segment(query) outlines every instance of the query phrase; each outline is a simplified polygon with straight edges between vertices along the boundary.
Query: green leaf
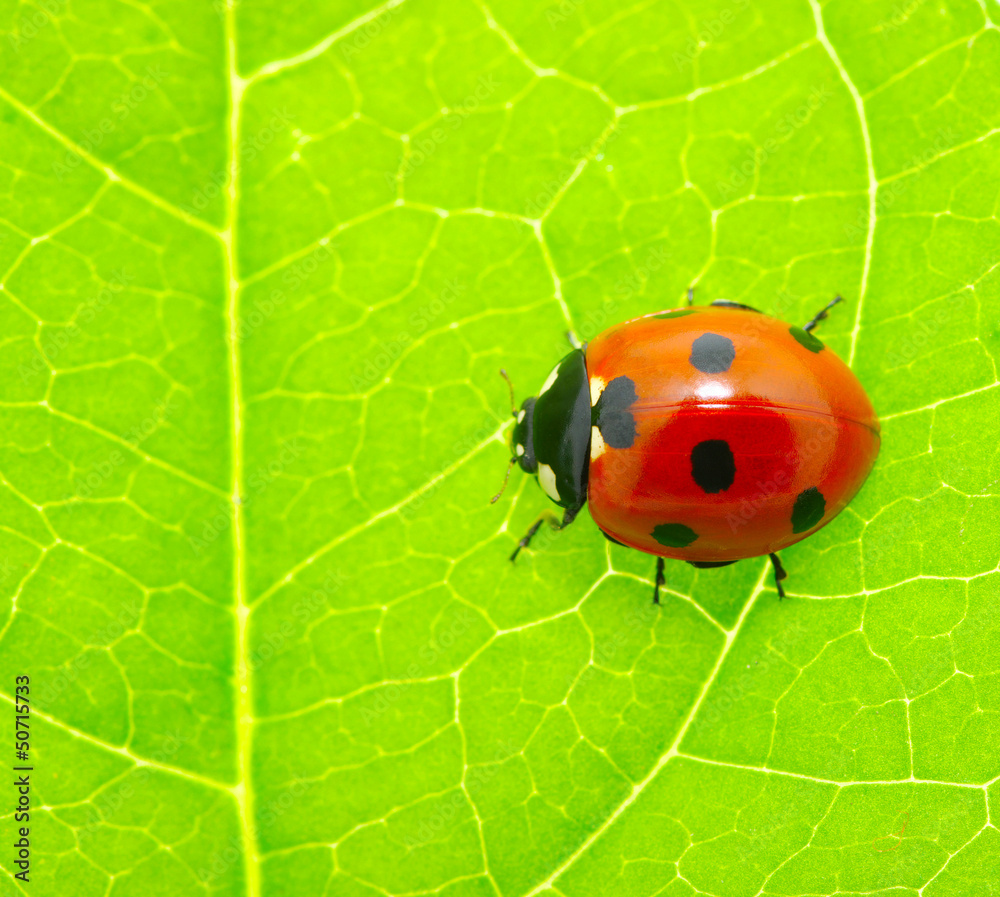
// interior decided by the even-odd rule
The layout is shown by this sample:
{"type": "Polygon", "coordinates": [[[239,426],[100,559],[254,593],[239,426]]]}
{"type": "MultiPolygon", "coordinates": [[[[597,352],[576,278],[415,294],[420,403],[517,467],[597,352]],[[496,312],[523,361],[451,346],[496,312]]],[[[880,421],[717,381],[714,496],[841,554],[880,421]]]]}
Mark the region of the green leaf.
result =
{"type": "Polygon", "coordinates": [[[1000,353],[1000,9],[994,0],[619,2],[608,0],[429,0],[135,4],[102,0],[35,0],[2,6],[0,280],[0,686],[5,770],[13,766],[15,675],[31,676],[31,884],[16,880],[12,785],[0,809],[0,895],[287,897],[771,894],[987,895],[1000,867],[1000,622],[997,358],[1000,353]],[[701,302],[724,296],[800,326],[837,294],[845,296],[816,333],[855,368],[883,419],[883,453],[864,491],[834,523],[784,553],[789,600],[778,602],[764,558],[708,571],[671,563],[662,607],[651,606],[653,559],[605,542],[586,514],[558,535],[545,528],[514,566],[506,559],[548,499],[517,471],[503,500],[490,506],[507,458],[505,366],[522,398],[535,392],[575,331],[583,340],[630,316],[679,307],[690,284],[701,302]]]}

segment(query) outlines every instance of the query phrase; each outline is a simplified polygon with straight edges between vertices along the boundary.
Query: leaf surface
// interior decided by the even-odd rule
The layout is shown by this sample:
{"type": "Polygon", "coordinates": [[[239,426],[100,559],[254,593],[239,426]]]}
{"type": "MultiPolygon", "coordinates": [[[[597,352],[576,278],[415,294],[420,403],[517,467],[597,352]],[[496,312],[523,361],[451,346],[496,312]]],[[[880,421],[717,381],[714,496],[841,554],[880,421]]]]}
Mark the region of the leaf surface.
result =
{"type": "MultiPolygon", "coordinates": [[[[136,4],[53,2],[4,6],[0,82],[2,341],[0,356],[0,688],[5,746],[13,743],[13,677],[32,676],[32,885],[16,881],[11,846],[0,851],[0,895],[295,897],[598,895],[992,895],[1000,860],[1000,635],[997,357],[1000,352],[1000,9],[993,0],[673,2],[427,0],[136,4]],[[703,572],[672,563],[663,607],[651,607],[652,558],[606,544],[586,514],[561,534],[542,533],[513,566],[505,558],[548,500],[517,472],[504,500],[490,506],[507,456],[505,366],[523,398],[544,382],[571,328],[584,340],[623,318],[679,305],[689,284],[700,302],[724,296],[801,325],[837,293],[845,297],[819,332],[859,375],[883,420],[883,453],[864,491],[833,524],[784,553],[789,600],[778,603],[763,559],[703,572]]],[[[0,841],[12,845],[17,825],[2,809],[0,841]]]]}

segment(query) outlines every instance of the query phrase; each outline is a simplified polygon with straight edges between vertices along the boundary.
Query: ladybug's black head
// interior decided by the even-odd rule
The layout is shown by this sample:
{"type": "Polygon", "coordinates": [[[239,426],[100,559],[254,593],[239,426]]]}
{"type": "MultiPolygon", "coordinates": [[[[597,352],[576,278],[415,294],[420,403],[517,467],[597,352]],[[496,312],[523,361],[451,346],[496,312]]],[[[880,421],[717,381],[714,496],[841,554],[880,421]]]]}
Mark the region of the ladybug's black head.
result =
{"type": "Polygon", "coordinates": [[[516,462],[525,473],[536,475],[543,490],[556,503],[568,509],[581,507],[586,500],[591,424],[590,394],[584,351],[576,348],[562,359],[551,372],[536,397],[526,399],[519,410],[514,410],[512,389],[512,413],[517,421],[511,432],[512,464],[516,462]]]}
{"type": "Polygon", "coordinates": [[[533,421],[536,398],[532,397],[525,400],[515,417],[516,422],[511,435],[511,447],[514,454],[514,459],[519,465],[523,471],[529,474],[535,474],[537,470],[533,439],[533,421]]]}
{"type": "Polygon", "coordinates": [[[506,381],[510,392],[511,413],[516,422],[509,436],[509,444],[512,454],[502,486],[499,492],[491,498],[491,503],[497,502],[506,489],[511,469],[515,464],[519,464],[526,473],[533,474],[537,473],[537,464],[535,459],[533,438],[532,438],[535,397],[524,400],[519,411],[515,404],[513,385],[506,371],[501,368],[500,373],[506,381]]]}

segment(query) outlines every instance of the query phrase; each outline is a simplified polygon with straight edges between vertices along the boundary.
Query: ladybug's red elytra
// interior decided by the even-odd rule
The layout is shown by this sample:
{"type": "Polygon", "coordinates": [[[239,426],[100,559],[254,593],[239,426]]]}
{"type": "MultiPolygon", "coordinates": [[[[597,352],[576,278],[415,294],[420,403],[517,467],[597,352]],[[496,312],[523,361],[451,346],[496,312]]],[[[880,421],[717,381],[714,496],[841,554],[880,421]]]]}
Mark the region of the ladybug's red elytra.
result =
{"type": "MultiPolygon", "coordinates": [[[[839,296],[803,327],[792,326],[744,305],[723,300],[654,313],[616,325],[563,357],[536,395],[513,407],[512,462],[536,477],[546,495],[565,510],[555,529],[569,525],[585,504],[604,535],[613,542],[658,556],[653,600],[658,603],[665,558],[684,560],[700,568],[724,566],[737,560],[769,555],[780,597],[785,573],[775,552],[813,534],[846,507],[868,477],[880,449],[880,427],[873,406],[850,368],[811,333],[839,296]]],[[[520,541],[512,562],[550,515],[543,514],[520,541]]]]}

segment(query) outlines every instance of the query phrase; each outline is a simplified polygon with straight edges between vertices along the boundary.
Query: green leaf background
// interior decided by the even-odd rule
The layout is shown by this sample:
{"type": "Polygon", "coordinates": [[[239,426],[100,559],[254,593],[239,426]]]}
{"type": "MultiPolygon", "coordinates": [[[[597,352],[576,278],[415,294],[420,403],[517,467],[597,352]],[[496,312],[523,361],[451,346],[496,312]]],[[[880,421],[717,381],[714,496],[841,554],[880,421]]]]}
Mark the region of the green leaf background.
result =
{"type": "Polygon", "coordinates": [[[635,0],[397,0],[379,7],[366,2],[2,0],[0,67],[0,672],[4,765],[13,764],[13,677],[32,676],[33,882],[13,880],[13,788],[0,803],[0,895],[323,897],[533,895],[996,895],[1000,886],[1000,591],[998,587],[1000,8],[993,0],[635,0]],[[784,553],[790,599],[779,604],[762,559],[704,572],[671,563],[663,607],[650,606],[652,558],[607,545],[587,516],[510,565],[506,555],[548,500],[518,473],[501,503],[489,505],[507,459],[505,365],[523,397],[538,388],[573,326],[583,339],[626,317],[677,305],[691,283],[702,301],[726,296],[800,324],[838,291],[846,297],[821,332],[864,382],[884,422],[882,456],[863,492],[831,526],[784,553]]]}

